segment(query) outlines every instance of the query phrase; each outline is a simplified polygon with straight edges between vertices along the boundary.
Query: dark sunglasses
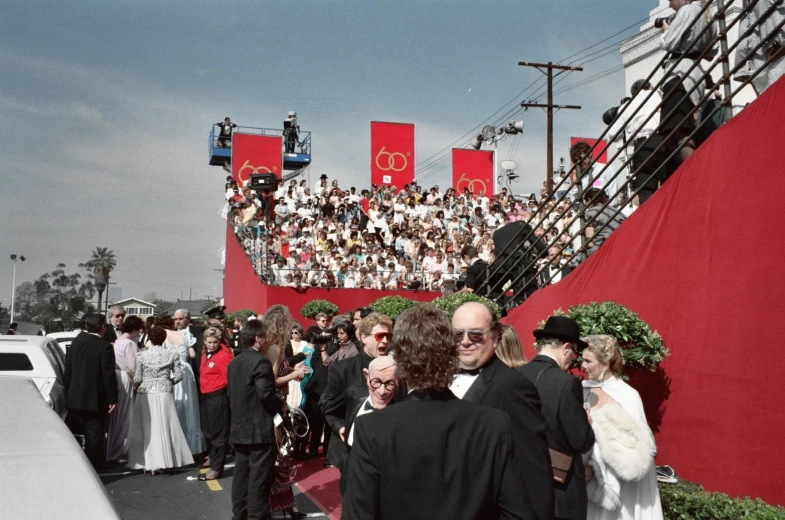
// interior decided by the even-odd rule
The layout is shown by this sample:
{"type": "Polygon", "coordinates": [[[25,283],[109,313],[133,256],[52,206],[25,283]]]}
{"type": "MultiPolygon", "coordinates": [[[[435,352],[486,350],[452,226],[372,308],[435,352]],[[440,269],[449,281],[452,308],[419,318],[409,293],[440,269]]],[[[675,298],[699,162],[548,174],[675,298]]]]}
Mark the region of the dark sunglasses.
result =
{"type": "Polygon", "coordinates": [[[456,329],[454,332],[454,336],[456,343],[462,342],[465,336],[468,336],[469,341],[473,343],[477,343],[482,342],[487,332],[477,329],[468,330],[464,330],[456,329]]]}

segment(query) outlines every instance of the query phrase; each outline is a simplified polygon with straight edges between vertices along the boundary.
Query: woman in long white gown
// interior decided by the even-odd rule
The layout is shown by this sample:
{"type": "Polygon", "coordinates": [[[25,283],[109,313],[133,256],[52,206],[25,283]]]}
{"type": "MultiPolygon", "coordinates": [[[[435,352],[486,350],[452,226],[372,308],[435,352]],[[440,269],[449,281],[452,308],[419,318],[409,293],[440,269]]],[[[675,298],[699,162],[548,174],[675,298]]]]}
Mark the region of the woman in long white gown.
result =
{"type": "Polygon", "coordinates": [[[593,335],[582,338],[590,346],[583,351],[583,369],[587,377],[584,382],[584,395],[591,417],[596,440],[592,449],[584,457],[593,471],[593,477],[588,481],[587,488],[589,498],[587,520],[662,520],[663,516],[656,476],[654,461],[656,446],[653,435],[647,423],[639,393],[621,379],[623,360],[616,339],[606,335],[593,335]]]}
{"type": "Polygon", "coordinates": [[[113,413],[109,415],[107,427],[107,442],[106,461],[117,461],[128,458],[128,440],[130,424],[133,408],[133,385],[138,347],[136,342],[144,328],[144,324],[141,319],[136,316],[129,316],[123,323],[121,327],[122,336],[114,342],[115,364],[115,369],[118,385],[118,401],[117,406],[113,413]]]}
{"type": "Polygon", "coordinates": [[[179,358],[173,351],[163,346],[166,339],[166,330],[156,326],[151,329],[148,335],[150,347],[138,355],[134,380],[137,387],[137,393],[134,403],[129,439],[128,467],[152,472],[192,464],[193,458],[178,420],[172,390],[173,385],[182,380],[182,371],[179,358]]]}
{"type": "Polygon", "coordinates": [[[175,352],[178,356],[183,375],[180,383],[174,386],[174,398],[178,416],[182,429],[192,454],[200,454],[206,452],[206,446],[203,433],[201,429],[200,415],[198,399],[198,391],[193,370],[189,362],[189,351],[192,347],[182,332],[175,330],[174,319],[167,315],[157,319],[157,324],[167,330],[167,336],[164,346],[175,352]]]}

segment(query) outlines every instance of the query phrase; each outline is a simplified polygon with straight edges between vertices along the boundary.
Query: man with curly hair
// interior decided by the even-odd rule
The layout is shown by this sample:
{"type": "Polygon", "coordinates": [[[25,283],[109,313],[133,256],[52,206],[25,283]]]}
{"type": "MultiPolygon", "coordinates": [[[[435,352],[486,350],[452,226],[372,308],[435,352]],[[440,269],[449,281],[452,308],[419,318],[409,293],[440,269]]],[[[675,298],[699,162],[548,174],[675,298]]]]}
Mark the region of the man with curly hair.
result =
{"type": "Polygon", "coordinates": [[[448,518],[479,519],[505,518],[536,519],[529,503],[527,491],[516,466],[510,419],[503,412],[458,399],[449,389],[458,367],[453,329],[447,316],[432,304],[421,304],[405,311],[398,319],[394,330],[393,341],[399,375],[411,391],[402,402],[356,419],[353,426],[352,461],[348,468],[347,485],[342,514],[344,520],[375,518],[384,519],[415,519],[448,518]]]}

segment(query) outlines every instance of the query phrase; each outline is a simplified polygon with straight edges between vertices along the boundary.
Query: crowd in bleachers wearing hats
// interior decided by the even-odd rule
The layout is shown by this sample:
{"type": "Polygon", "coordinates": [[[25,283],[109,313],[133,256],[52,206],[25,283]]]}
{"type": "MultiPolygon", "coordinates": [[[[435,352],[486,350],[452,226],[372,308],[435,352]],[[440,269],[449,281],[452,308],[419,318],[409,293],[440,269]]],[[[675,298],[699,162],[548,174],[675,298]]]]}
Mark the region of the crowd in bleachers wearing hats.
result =
{"type": "MultiPolygon", "coordinates": [[[[535,234],[555,237],[573,222],[573,210],[569,198],[557,204],[553,197],[514,197],[504,188],[495,196],[450,188],[443,190],[437,185],[427,188],[414,182],[401,188],[387,185],[358,189],[352,185],[348,190],[323,175],[312,188],[305,179],[282,184],[273,194],[258,193],[228,177],[225,185],[228,218],[257,272],[267,284],[292,287],[352,288],[428,290],[449,292],[461,289],[468,267],[461,259],[461,249],[467,245],[475,246],[480,259],[493,263],[493,232],[508,223],[529,219],[543,203],[544,209],[534,216],[535,234]]],[[[570,257],[573,246],[570,234],[566,232],[557,243],[565,245],[564,262],[570,257]]]]}

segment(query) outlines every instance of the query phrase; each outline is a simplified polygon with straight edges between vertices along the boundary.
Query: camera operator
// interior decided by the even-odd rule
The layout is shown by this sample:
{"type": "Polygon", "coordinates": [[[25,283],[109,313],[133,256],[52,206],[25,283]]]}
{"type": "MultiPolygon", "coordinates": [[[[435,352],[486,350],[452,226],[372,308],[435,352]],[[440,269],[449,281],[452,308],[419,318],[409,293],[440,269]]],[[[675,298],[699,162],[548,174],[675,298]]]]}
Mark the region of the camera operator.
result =
{"type": "Polygon", "coordinates": [[[286,153],[295,153],[295,146],[298,142],[300,128],[297,122],[297,113],[291,110],[288,114],[287,118],[284,122],[284,130],[283,134],[285,139],[285,145],[286,153]]]}
{"type": "MultiPolygon", "coordinates": [[[[700,63],[690,70],[704,52],[703,59],[710,61],[716,56],[717,50],[711,47],[717,31],[713,23],[709,26],[711,19],[708,10],[701,15],[702,5],[698,0],[670,0],[670,7],[677,12],[669,19],[656,21],[662,32],[660,43],[662,49],[669,53],[668,58],[663,65],[667,73],[662,87],[663,101],[660,113],[661,121],[658,132],[664,140],[675,129],[674,135],[667,140],[664,148],[669,156],[678,146],[683,145],[675,158],[678,164],[684,162],[694,151],[696,146],[692,139],[686,140],[696,127],[695,108],[705,93],[705,81],[706,71],[700,63]],[[686,93],[692,90],[688,97],[686,93]]],[[[670,175],[670,170],[661,180],[666,180],[670,175]]]]}
{"type": "Polygon", "coordinates": [[[332,334],[332,344],[337,347],[333,353],[325,358],[326,349],[322,351],[322,357],[324,366],[329,368],[332,363],[355,356],[359,353],[358,343],[356,337],[356,331],[355,326],[350,322],[341,320],[335,321],[329,330],[332,334]]]}
{"type": "MultiPolygon", "coordinates": [[[[736,52],[736,66],[742,65],[734,76],[737,81],[744,81],[750,78],[769,58],[773,61],[752,79],[751,83],[758,96],[785,74],[785,27],[775,30],[785,16],[785,4],[780,0],[759,0],[747,13],[740,23],[739,34],[745,34],[752,27],[749,35],[740,42],[736,52]],[[750,53],[762,40],[766,43],[754,53],[750,53]],[[764,14],[778,3],[777,7],[771,11],[769,16],[764,19],[764,14]]],[[[743,0],[743,9],[748,9],[751,0],[743,0]]]]}

